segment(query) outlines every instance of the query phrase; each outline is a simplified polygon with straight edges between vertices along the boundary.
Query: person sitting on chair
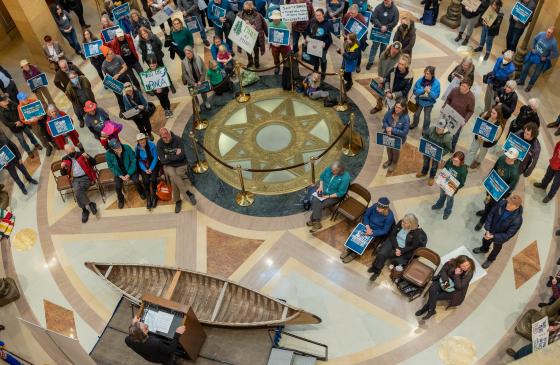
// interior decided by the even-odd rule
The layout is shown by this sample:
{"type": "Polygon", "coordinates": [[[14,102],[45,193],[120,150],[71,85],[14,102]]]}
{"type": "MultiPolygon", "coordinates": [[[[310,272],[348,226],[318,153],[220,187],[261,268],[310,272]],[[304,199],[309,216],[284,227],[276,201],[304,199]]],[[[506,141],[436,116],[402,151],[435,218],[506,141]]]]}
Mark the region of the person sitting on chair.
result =
{"type": "Polygon", "coordinates": [[[396,265],[403,267],[409,261],[413,254],[415,249],[419,247],[425,247],[427,242],[427,235],[419,226],[417,217],[411,213],[407,213],[393,228],[388,236],[377,251],[375,259],[372,265],[367,272],[372,274],[369,280],[373,282],[377,279],[386,261],[391,259],[391,266],[396,265]]]}
{"type": "Polygon", "coordinates": [[[414,314],[420,316],[426,313],[426,315],[421,319],[426,320],[436,314],[435,308],[438,300],[448,300],[448,307],[457,307],[462,303],[466,295],[470,281],[472,280],[475,269],[475,265],[473,259],[465,255],[460,255],[445,263],[437,276],[435,276],[432,284],[428,292],[429,296],[425,305],[414,314]]]}
{"type": "Polygon", "coordinates": [[[156,336],[149,333],[148,325],[140,321],[139,317],[134,317],[129,328],[129,334],[125,339],[126,345],[147,361],[164,365],[175,365],[175,352],[178,346],[178,340],[181,334],[185,333],[185,326],[179,326],[174,333],[176,333],[172,341],[168,343],[164,340],[156,336]]]}
{"type": "MultiPolygon", "coordinates": [[[[380,243],[386,236],[388,234],[395,223],[395,218],[390,206],[390,200],[386,197],[380,197],[377,203],[368,208],[364,213],[362,222],[366,228],[366,235],[374,237],[370,245],[375,250],[376,245],[380,243]]],[[[357,257],[356,253],[348,249],[340,256],[344,264],[345,263],[349,263],[357,257]]]]}
{"type": "Polygon", "coordinates": [[[115,188],[118,199],[118,208],[121,209],[124,207],[124,202],[123,185],[127,182],[132,181],[136,186],[137,191],[143,201],[147,199],[142,185],[139,178],[139,174],[137,170],[137,164],[135,152],[133,150],[129,145],[121,144],[117,139],[111,139],[108,143],[109,148],[105,154],[107,163],[115,178],[115,188]]]}

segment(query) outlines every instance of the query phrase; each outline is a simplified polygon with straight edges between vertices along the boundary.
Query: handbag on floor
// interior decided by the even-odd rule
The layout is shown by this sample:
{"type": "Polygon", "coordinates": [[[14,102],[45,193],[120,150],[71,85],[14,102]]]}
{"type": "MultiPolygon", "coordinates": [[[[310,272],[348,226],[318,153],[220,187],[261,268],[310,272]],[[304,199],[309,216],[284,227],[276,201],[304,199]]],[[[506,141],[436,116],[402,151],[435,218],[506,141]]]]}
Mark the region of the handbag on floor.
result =
{"type": "Polygon", "coordinates": [[[160,201],[170,201],[172,198],[172,189],[171,184],[167,182],[167,179],[164,174],[164,179],[163,179],[158,183],[156,191],[156,195],[160,201]]]}
{"type": "Polygon", "coordinates": [[[424,25],[432,26],[435,25],[435,19],[434,12],[431,8],[430,10],[425,10],[420,20],[424,25]]]}

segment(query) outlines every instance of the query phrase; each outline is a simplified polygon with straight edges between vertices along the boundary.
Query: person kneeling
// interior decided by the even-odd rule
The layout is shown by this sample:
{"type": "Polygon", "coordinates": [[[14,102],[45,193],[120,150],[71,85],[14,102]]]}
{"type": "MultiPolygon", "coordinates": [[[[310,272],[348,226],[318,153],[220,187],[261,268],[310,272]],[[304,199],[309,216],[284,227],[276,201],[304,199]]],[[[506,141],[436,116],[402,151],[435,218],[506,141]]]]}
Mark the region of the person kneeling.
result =
{"type": "Polygon", "coordinates": [[[372,274],[369,280],[373,282],[377,279],[386,261],[391,259],[391,265],[402,266],[408,263],[416,248],[421,247],[425,247],[427,242],[427,235],[419,226],[417,217],[413,213],[408,213],[396,225],[378,250],[374,261],[368,272],[372,274]]]}
{"type": "Polygon", "coordinates": [[[473,259],[465,255],[459,255],[459,256],[446,262],[440,271],[439,275],[435,276],[432,284],[428,292],[429,296],[425,305],[414,314],[420,316],[426,313],[426,315],[421,319],[426,320],[436,314],[435,308],[438,300],[448,300],[448,307],[455,307],[460,305],[463,301],[466,295],[470,281],[472,280],[475,269],[475,265],[473,259]]]}
{"type": "Polygon", "coordinates": [[[118,199],[118,208],[121,209],[124,207],[124,203],[123,184],[131,180],[133,181],[140,196],[144,201],[146,198],[143,187],[140,182],[136,166],[136,157],[134,152],[131,147],[116,140],[113,139],[108,142],[109,149],[106,153],[106,158],[109,169],[113,172],[115,179],[115,188],[118,199]]]}

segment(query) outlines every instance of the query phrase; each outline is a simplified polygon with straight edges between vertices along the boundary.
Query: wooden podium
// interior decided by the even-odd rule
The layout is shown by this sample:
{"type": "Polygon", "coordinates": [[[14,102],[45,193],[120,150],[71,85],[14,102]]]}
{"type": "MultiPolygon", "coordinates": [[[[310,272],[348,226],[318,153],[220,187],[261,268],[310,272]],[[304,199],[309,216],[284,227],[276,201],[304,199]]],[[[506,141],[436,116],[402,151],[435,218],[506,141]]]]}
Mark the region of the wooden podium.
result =
{"type": "MultiPolygon", "coordinates": [[[[183,324],[186,328],[184,333],[179,338],[179,342],[190,360],[196,360],[205,341],[207,336],[204,330],[191,307],[160,297],[149,294],[142,294],[142,303],[138,312],[137,315],[141,319],[145,308],[145,304],[148,303],[157,307],[184,314],[183,320],[183,324]]],[[[175,331],[176,327],[172,330],[175,331]]]]}

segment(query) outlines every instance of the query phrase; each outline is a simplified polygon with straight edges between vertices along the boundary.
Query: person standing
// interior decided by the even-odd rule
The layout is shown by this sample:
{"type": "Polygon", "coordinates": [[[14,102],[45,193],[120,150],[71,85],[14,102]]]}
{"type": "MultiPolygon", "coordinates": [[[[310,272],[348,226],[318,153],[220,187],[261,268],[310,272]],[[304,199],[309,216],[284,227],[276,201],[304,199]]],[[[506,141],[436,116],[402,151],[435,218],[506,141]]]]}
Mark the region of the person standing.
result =
{"type": "Polygon", "coordinates": [[[138,166],[138,171],[141,175],[145,193],[147,198],[147,209],[151,209],[157,207],[157,197],[156,193],[159,175],[160,173],[160,166],[157,152],[157,148],[154,142],[149,140],[145,134],[139,133],[136,137],[137,143],[135,150],[136,159],[138,166]]]}
{"type": "Polygon", "coordinates": [[[344,42],[344,52],[342,56],[342,64],[344,84],[344,89],[346,93],[353,87],[352,73],[358,69],[358,65],[360,61],[361,54],[360,47],[358,43],[357,38],[355,33],[349,33],[344,42]]]}
{"type": "Polygon", "coordinates": [[[493,249],[482,265],[485,270],[495,261],[503,246],[509,240],[518,232],[522,225],[523,221],[522,213],[523,215],[522,199],[519,195],[514,194],[494,205],[484,222],[484,227],[486,231],[482,240],[482,246],[473,249],[473,253],[478,254],[489,252],[490,245],[493,244],[493,249]]]}
{"type": "Polygon", "coordinates": [[[514,53],[511,51],[506,51],[503,55],[498,58],[491,72],[487,74],[483,77],[483,81],[487,84],[485,95],[485,110],[489,110],[495,99],[496,91],[505,86],[505,85],[508,80],[512,79],[515,71],[515,66],[513,62],[514,53]]]}
{"type": "Polygon", "coordinates": [[[38,149],[42,149],[42,147],[39,143],[28,125],[24,124],[20,120],[17,104],[12,102],[7,94],[0,95],[0,121],[14,134],[21,146],[28,154],[29,158],[33,159],[34,155],[33,152],[25,140],[24,135],[28,138],[30,143],[38,149]]]}
{"type": "Polygon", "coordinates": [[[243,10],[240,15],[240,17],[243,21],[251,26],[258,34],[253,50],[254,56],[247,52],[248,62],[247,67],[253,67],[253,64],[258,69],[260,66],[259,56],[263,56],[265,52],[266,46],[265,38],[268,36],[268,28],[267,23],[264,18],[259,12],[255,11],[253,1],[247,0],[243,3],[243,10]]]}
{"type": "Polygon", "coordinates": [[[393,42],[400,42],[402,45],[402,53],[409,55],[412,59],[412,51],[416,41],[416,33],[415,24],[413,20],[409,19],[407,15],[401,17],[400,24],[397,28],[394,35],[393,42]]]}
{"type": "MultiPolygon", "coordinates": [[[[347,40],[351,33],[348,32],[345,27],[352,18],[367,26],[367,22],[361,13],[360,15],[357,4],[353,4],[348,8],[348,12],[344,15],[341,21],[341,31],[344,35],[344,39],[347,40]]],[[[357,54],[358,54],[357,62],[355,72],[360,73],[361,72],[362,52],[366,49],[368,44],[366,34],[361,39],[356,41],[359,45],[357,54]]]]}
{"type": "Polygon", "coordinates": [[[58,69],[55,75],[53,83],[60,90],[65,94],[67,87],[70,82],[69,75],[70,71],[74,71],[80,76],[84,76],[83,72],[75,65],[73,63],[69,62],[65,59],[60,59],[58,62],[58,69]]]}
{"type": "MultiPolygon", "coordinates": [[[[282,59],[287,58],[290,52],[290,45],[281,45],[273,43],[270,43],[270,48],[272,55],[275,67],[275,75],[278,75],[280,71],[280,55],[282,55],[282,59]]],[[[275,28],[279,29],[288,30],[287,25],[283,22],[280,10],[274,10],[269,17],[270,21],[268,25],[269,28],[275,28]]]]}
{"type": "Polygon", "coordinates": [[[454,152],[456,148],[462,128],[468,123],[474,112],[475,108],[475,97],[471,89],[474,80],[464,77],[460,82],[459,86],[453,89],[449,94],[446,99],[442,109],[447,105],[448,105],[458,113],[464,120],[464,124],[458,128],[452,138],[451,152],[454,152]]]}
{"type": "MultiPolygon", "coordinates": [[[[87,58],[95,69],[100,79],[103,80],[102,63],[103,65],[104,57],[103,54],[101,54],[91,57],[87,58]]],[[[84,29],[83,32],[83,43],[87,43],[99,40],[89,29],[84,29]]]]}
{"type": "MultiPolygon", "coordinates": [[[[194,39],[192,34],[190,30],[184,25],[183,21],[179,18],[175,18],[172,22],[172,28],[171,32],[172,46],[175,51],[179,56],[182,61],[185,57],[184,48],[187,46],[194,47],[194,39]]],[[[217,33],[219,28],[215,28],[217,33]]]]}
{"type": "Polygon", "coordinates": [[[18,168],[28,182],[34,185],[38,185],[38,181],[31,176],[23,163],[21,153],[15,144],[2,134],[0,137],[0,146],[7,146],[11,150],[15,157],[9,162],[4,166],[13,180],[20,189],[23,194],[27,195],[28,192],[24,184],[21,180],[16,170],[18,168]]]}
{"type": "MultiPolygon", "coordinates": [[[[393,0],[384,0],[375,7],[370,21],[374,27],[380,29],[381,33],[391,32],[399,21],[399,12],[397,6],[393,4],[393,0]]],[[[379,48],[379,54],[381,55],[387,46],[386,44],[374,41],[373,40],[368,59],[368,62],[366,66],[366,70],[369,70],[372,66],[374,62],[376,54],[379,48]]]]}
{"type": "MultiPolygon", "coordinates": [[[[25,92],[19,92],[18,95],[19,104],[18,105],[18,113],[20,122],[26,125],[30,126],[33,133],[41,142],[43,146],[46,150],[47,157],[51,155],[53,149],[50,141],[48,136],[46,132],[46,115],[31,118],[30,120],[26,120],[22,111],[22,107],[37,101],[37,99],[33,98],[29,98],[25,92]]],[[[37,144],[36,147],[40,150],[42,149],[41,144],[37,144]]]]}
{"type": "Polygon", "coordinates": [[[467,45],[474,29],[479,20],[480,17],[485,10],[488,6],[489,0],[481,0],[480,6],[476,9],[468,9],[462,2],[461,7],[461,19],[458,36],[453,40],[458,43],[462,38],[464,33],[466,32],[465,37],[461,45],[467,45]]]}
{"type": "Polygon", "coordinates": [[[77,38],[77,34],[75,29],[74,29],[70,15],[59,5],[56,5],[51,8],[52,15],[61,33],[78,55],[85,59],[80,45],[77,38]]]}
{"type": "Polygon", "coordinates": [[[526,178],[530,176],[535,168],[539,158],[541,150],[540,142],[538,140],[539,131],[538,126],[534,123],[527,123],[524,127],[524,129],[515,133],[518,137],[525,141],[530,146],[525,157],[520,164],[520,173],[526,178]]]}
{"type": "MultiPolygon", "coordinates": [[[[402,46],[400,42],[394,42],[391,46],[384,50],[382,54],[380,55],[376,80],[381,90],[386,90],[385,81],[393,70],[401,58],[402,53],[401,50],[402,46]]],[[[382,98],[378,95],[374,93],[374,97],[377,102],[375,107],[371,111],[370,109],[370,114],[374,114],[381,110],[383,106],[383,102],[382,98]]]]}
{"type": "Polygon", "coordinates": [[[70,71],[69,76],[70,82],[67,87],[65,93],[70,102],[72,103],[73,109],[79,121],[80,128],[83,128],[85,124],[84,119],[84,113],[83,109],[87,101],[91,101],[96,102],[94,93],[92,91],[90,82],[84,75],[80,76],[76,71],[70,71]]]}
{"type": "Polygon", "coordinates": [[[452,176],[458,180],[459,184],[452,195],[447,195],[445,191],[440,187],[440,194],[439,198],[431,208],[433,210],[438,210],[444,207],[445,202],[447,201],[444,211],[443,220],[448,219],[452,211],[455,196],[458,192],[465,184],[468,173],[467,167],[464,162],[465,156],[463,152],[457,150],[445,164],[444,168],[448,170],[452,176]]]}
{"type": "MultiPolygon", "coordinates": [[[[293,43],[292,47],[293,53],[297,56],[299,49],[299,43],[300,37],[305,37],[305,32],[309,25],[309,20],[305,21],[296,21],[292,23],[292,30],[291,35],[293,43]]],[[[288,4],[306,4],[308,16],[308,19],[312,19],[314,15],[314,11],[312,1],[308,0],[286,0],[285,3],[288,4]]]]}
{"type": "Polygon", "coordinates": [[[122,29],[118,28],[115,32],[115,36],[113,40],[109,43],[109,46],[113,51],[115,55],[119,55],[123,60],[127,66],[128,69],[135,70],[139,74],[143,71],[141,66],[139,62],[139,57],[135,47],[134,42],[132,38],[129,34],[125,34],[122,29]]]}
{"type": "Polygon", "coordinates": [[[149,28],[142,27],[139,29],[138,44],[142,59],[145,64],[148,58],[155,58],[159,66],[164,66],[163,59],[165,55],[164,54],[162,48],[163,48],[163,44],[159,38],[151,32],[149,28]]]}
{"type": "Polygon", "coordinates": [[[90,25],[86,23],[83,14],[83,7],[82,0],[57,0],[57,1],[63,8],[66,12],[68,12],[73,11],[77,16],[80,24],[82,28],[88,28],[91,26],[90,25]]]}
{"type": "MultiPolygon", "coordinates": [[[[158,99],[162,108],[164,109],[164,114],[166,119],[173,117],[173,112],[171,108],[171,104],[169,98],[170,87],[162,87],[164,88],[159,88],[152,90],[158,99]]],[[[163,67],[169,79],[169,75],[165,66],[160,66],[156,58],[149,55],[145,62],[148,64],[148,70],[153,71],[157,70],[159,67],[163,67]]]]}
{"type": "MultiPolygon", "coordinates": [[[[186,55],[181,64],[182,68],[182,78],[183,84],[192,87],[198,86],[202,84],[206,79],[207,69],[201,57],[195,54],[193,48],[190,46],[186,46],[184,49],[185,55],[186,55]]],[[[202,93],[201,96],[205,107],[209,110],[211,106],[207,99],[207,93],[202,93]]]]}
{"type": "Polygon", "coordinates": [[[435,77],[435,66],[427,66],[424,70],[424,75],[418,79],[414,86],[413,93],[415,95],[417,108],[416,112],[414,113],[413,122],[409,129],[415,129],[419,123],[420,115],[424,110],[424,119],[422,129],[423,131],[429,128],[431,121],[431,114],[433,107],[440,95],[440,82],[435,77]]]}
{"type": "Polygon", "coordinates": [[[212,22],[215,31],[215,35],[219,37],[221,40],[226,42],[230,49],[232,49],[232,41],[226,36],[229,34],[229,30],[231,26],[226,18],[225,13],[223,16],[219,16],[220,9],[224,10],[226,14],[232,11],[230,4],[228,0],[210,0],[208,4],[207,11],[207,16],[208,20],[212,22]]]}
{"type": "Polygon", "coordinates": [[[315,12],[315,16],[309,21],[309,25],[305,33],[305,44],[309,38],[324,42],[324,45],[321,57],[312,56],[314,66],[313,68],[316,73],[321,68],[321,81],[324,81],[327,68],[327,56],[328,50],[332,44],[332,35],[333,29],[331,21],[325,18],[324,9],[317,9],[315,12]]]}
{"type": "MultiPolygon", "coordinates": [[[[400,99],[408,100],[410,89],[412,88],[413,80],[413,74],[410,68],[410,56],[407,54],[402,54],[396,66],[389,72],[384,81],[385,97],[387,105],[389,105],[400,99]]],[[[369,112],[374,114],[381,110],[376,107],[369,112]]]]}
{"type": "Polygon", "coordinates": [[[502,0],[493,0],[489,8],[491,11],[495,12],[496,16],[494,22],[490,25],[486,24],[485,20],[482,18],[482,26],[481,37],[479,42],[479,46],[474,49],[474,52],[480,52],[484,50],[484,47],[486,47],[486,51],[484,57],[484,61],[488,60],[492,49],[494,37],[498,35],[500,30],[501,24],[503,20],[504,15],[501,9],[503,5],[502,0]]]}
{"type": "Polygon", "coordinates": [[[536,0],[518,0],[521,4],[528,8],[531,12],[531,15],[525,23],[522,22],[512,14],[510,15],[508,31],[506,37],[506,50],[516,51],[518,43],[525,29],[531,22],[533,13],[536,7],[536,0]]]}
{"type": "MultiPolygon", "coordinates": [[[[401,142],[401,149],[404,145],[409,131],[410,119],[408,114],[407,103],[406,99],[401,98],[396,100],[394,107],[387,111],[383,119],[383,132],[391,136],[400,138],[401,142]]],[[[388,169],[389,174],[394,171],[399,160],[400,150],[387,147],[388,160],[383,163],[382,167],[388,169]]]]}
{"type": "MultiPolygon", "coordinates": [[[[109,49],[105,49],[105,60],[103,63],[102,68],[104,75],[108,75],[115,79],[123,84],[130,81],[138,88],[139,87],[139,83],[132,70],[128,68],[122,57],[118,55],[115,55],[112,49],[108,48],[109,49]]],[[[121,115],[125,111],[125,107],[123,98],[122,94],[113,91],[118,103],[121,115]]]]}
{"type": "MultiPolygon", "coordinates": [[[[452,137],[450,133],[445,126],[438,123],[422,133],[422,137],[428,141],[442,148],[442,158],[451,151],[452,137]]],[[[429,173],[428,186],[433,186],[435,177],[438,168],[439,162],[425,155],[422,155],[423,159],[423,163],[422,170],[416,174],[416,178],[423,178],[429,173]]]]}
{"type": "Polygon", "coordinates": [[[58,61],[66,56],[63,49],[57,41],[54,41],[50,35],[45,35],[43,39],[45,43],[44,42],[43,48],[43,52],[45,56],[48,60],[50,64],[52,70],[57,71],[58,69],[58,61]]]}
{"type": "Polygon", "coordinates": [[[474,169],[478,168],[486,156],[488,149],[494,147],[500,139],[505,127],[507,121],[503,116],[501,107],[497,105],[489,110],[480,114],[480,118],[485,120],[492,124],[497,126],[497,130],[496,135],[493,141],[488,141],[477,135],[474,136],[466,158],[466,162],[470,169],[474,169]]]}
{"type": "Polygon", "coordinates": [[[540,119],[538,115],[538,110],[540,103],[539,99],[535,98],[528,99],[528,104],[521,106],[520,110],[518,114],[514,120],[510,124],[509,133],[515,133],[521,130],[523,130],[526,124],[531,122],[537,124],[535,125],[540,126],[540,119]]]}
{"type": "Polygon", "coordinates": [[[538,33],[533,39],[531,50],[525,57],[521,72],[520,77],[517,81],[517,85],[524,86],[531,66],[535,65],[535,68],[530,78],[528,86],[524,90],[529,93],[539,77],[543,72],[552,67],[552,60],[558,58],[558,46],[556,38],[554,36],[555,26],[550,26],[547,31],[538,33]]]}
{"type": "MultiPolygon", "coordinates": [[[[155,14],[162,10],[166,6],[170,3],[170,0],[147,0],[147,4],[151,9],[152,14],[155,14]]],[[[165,37],[166,35],[167,37],[167,33],[165,29],[165,23],[161,23],[159,26],[162,31],[163,31],[165,37]]],[[[170,28],[172,28],[172,20],[169,18],[167,22],[170,28]]]]}
{"type": "Polygon", "coordinates": [[[0,65],[0,91],[5,94],[7,94],[14,103],[18,104],[17,95],[19,91],[15,82],[7,70],[0,65]]]}
{"type": "MultiPolygon", "coordinates": [[[[20,66],[22,69],[23,76],[26,81],[41,74],[41,70],[36,66],[31,64],[25,59],[20,61],[20,66]]],[[[40,100],[44,106],[50,104],[54,104],[53,99],[49,91],[47,86],[42,86],[32,90],[38,100],[40,100]]]]}
{"type": "Polygon", "coordinates": [[[533,184],[537,188],[546,190],[548,186],[552,181],[551,187],[548,193],[543,200],[543,203],[548,203],[553,199],[557,192],[560,186],[560,141],[558,141],[555,146],[551,159],[549,161],[549,165],[547,168],[545,175],[541,181],[533,184]]]}
{"type": "Polygon", "coordinates": [[[117,139],[111,139],[108,144],[109,148],[105,153],[108,167],[112,172],[115,178],[115,189],[118,200],[118,208],[123,210],[124,202],[123,185],[131,180],[135,184],[136,189],[142,200],[146,200],[146,196],[142,184],[140,183],[135,153],[129,145],[121,144],[117,139]]]}
{"type": "Polygon", "coordinates": [[[498,89],[495,93],[495,97],[494,106],[499,105],[502,111],[503,117],[506,121],[511,117],[517,106],[518,96],[516,92],[517,84],[515,80],[508,80],[504,87],[498,89]]]}
{"type": "Polygon", "coordinates": [[[210,43],[208,40],[204,25],[203,25],[201,16],[201,12],[199,8],[197,0],[176,0],[177,10],[181,11],[183,15],[184,20],[191,17],[196,17],[200,27],[201,28],[200,35],[203,42],[206,47],[210,47],[210,43]]]}
{"type": "Polygon", "coordinates": [[[150,116],[149,105],[141,90],[133,87],[131,83],[128,82],[124,84],[123,93],[123,99],[125,107],[125,111],[128,112],[134,109],[138,113],[130,118],[136,125],[139,132],[145,134],[150,140],[154,139],[152,132],[152,128],[150,120],[150,116]]]}
{"type": "Polygon", "coordinates": [[[135,9],[132,9],[130,13],[130,34],[132,38],[136,38],[139,34],[139,30],[143,27],[147,29],[151,29],[151,24],[148,18],[145,17],[141,15],[139,11],[135,9]]]}
{"type": "MultiPolygon", "coordinates": [[[[68,143],[68,140],[72,141],[73,145],[76,147],[78,147],[81,152],[84,152],[84,148],[79,139],[79,134],[75,129],[67,133],[63,134],[53,137],[53,132],[50,127],[48,122],[54,119],[62,117],[67,116],[66,112],[60,111],[55,105],[51,104],[47,107],[46,131],[53,140],[53,143],[58,150],[64,150],[64,145],[68,143]]],[[[72,119],[69,120],[73,123],[72,119]]]]}

